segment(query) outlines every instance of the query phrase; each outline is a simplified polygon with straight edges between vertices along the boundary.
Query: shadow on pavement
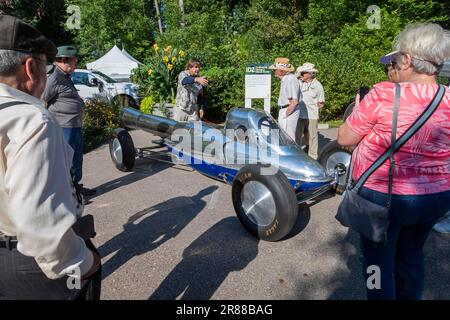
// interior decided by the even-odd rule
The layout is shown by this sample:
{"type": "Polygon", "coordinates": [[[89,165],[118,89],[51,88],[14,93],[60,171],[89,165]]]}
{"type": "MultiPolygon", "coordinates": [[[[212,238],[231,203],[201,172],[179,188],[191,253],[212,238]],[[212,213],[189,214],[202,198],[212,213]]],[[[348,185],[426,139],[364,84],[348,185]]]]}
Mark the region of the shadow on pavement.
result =
{"type": "MultiPolygon", "coordinates": [[[[317,295],[324,290],[331,292],[326,299],[335,300],[355,300],[366,299],[366,290],[361,261],[360,241],[359,236],[356,232],[348,230],[344,238],[341,236],[336,236],[323,247],[327,248],[326,253],[318,253],[316,258],[320,259],[322,254],[327,255],[331,252],[336,255],[336,259],[340,262],[336,266],[335,270],[330,274],[316,274],[307,278],[303,278],[301,282],[298,282],[296,299],[317,299],[317,295]]],[[[424,299],[429,300],[450,299],[450,235],[439,234],[432,231],[424,249],[425,259],[425,269],[426,275],[425,282],[424,299]]]]}
{"type": "Polygon", "coordinates": [[[443,234],[432,231],[424,249],[425,259],[425,270],[426,274],[425,283],[425,290],[424,297],[428,300],[437,300],[439,299],[450,300],[450,234],[443,234]]]}
{"type": "Polygon", "coordinates": [[[87,200],[91,200],[97,197],[112,191],[116,189],[133,183],[146,178],[159,172],[174,166],[174,164],[158,162],[153,160],[145,159],[139,158],[141,159],[136,159],[136,162],[132,172],[126,175],[103,184],[95,187],[97,189],[97,193],[93,196],[86,197],[87,200]]]}
{"type": "Polygon", "coordinates": [[[179,298],[183,300],[191,299],[200,300],[210,299],[228,275],[232,272],[244,269],[257,255],[258,251],[258,244],[259,240],[253,237],[246,231],[235,217],[229,217],[220,221],[194,241],[183,251],[183,259],[170,273],[150,297],[148,299],[166,299],[173,300],[179,298]]]}
{"type": "Polygon", "coordinates": [[[334,191],[330,191],[323,194],[311,201],[307,203],[303,203],[298,206],[298,216],[295,224],[292,229],[287,236],[282,239],[284,241],[296,236],[302,232],[306,228],[310,221],[311,213],[310,208],[321,201],[334,197],[335,195],[334,191]]]}
{"type": "Polygon", "coordinates": [[[291,238],[294,237],[300,233],[306,228],[309,223],[311,215],[311,212],[309,206],[305,204],[300,204],[298,207],[298,216],[295,224],[292,229],[287,236],[282,239],[283,241],[291,238]]]}
{"type": "Polygon", "coordinates": [[[122,232],[98,248],[102,258],[116,251],[117,251],[110,259],[103,264],[102,271],[103,278],[107,277],[133,257],[155,249],[167,241],[177,236],[206,206],[207,202],[204,198],[215,191],[219,187],[215,186],[211,186],[201,191],[196,195],[192,197],[181,196],[171,199],[150,207],[131,216],[124,226],[122,232]]]}
{"type": "Polygon", "coordinates": [[[330,190],[313,199],[309,201],[308,202],[308,206],[311,207],[317,204],[322,201],[332,198],[336,196],[336,194],[334,190],[330,190]]]}
{"type": "MultiPolygon", "coordinates": [[[[305,275],[302,279],[297,282],[297,292],[295,298],[301,300],[323,299],[340,300],[347,299],[351,300],[364,299],[365,293],[364,281],[360,262],[359,243],[359,236],[356,232],[348,231],[343,238],[341,234],[337,234],[325,243],[321,243],[316,246],[309,249],[315,252],[316,259],[320,260],[330,260],[330,256],[333,256],[333,261],[336,261],[333,271],[329,273],[320,272],[320,269],[305,275]],[[328,295],[324,296],[328,291],[328,295]]],[[[327,267],[326,270],[331,270],[327,267]]]]}
{"type": "Polygon", "coordinates": [[[355,300],[366,299],[365,282],[363,275],[362,261],[360,249],[360,241],[359,234],[348,229],[347,233],[343,239],[336,239],[335,246],[338,247],[336,251],[339,256],[339,260],[345,261],[345,268],[346,272],[337,272],[329,277],[329,284],[335,284],[335,287],[331,294],[326,298],[329,300],[341,300],[345,299],[350,300],[355,300]]]}

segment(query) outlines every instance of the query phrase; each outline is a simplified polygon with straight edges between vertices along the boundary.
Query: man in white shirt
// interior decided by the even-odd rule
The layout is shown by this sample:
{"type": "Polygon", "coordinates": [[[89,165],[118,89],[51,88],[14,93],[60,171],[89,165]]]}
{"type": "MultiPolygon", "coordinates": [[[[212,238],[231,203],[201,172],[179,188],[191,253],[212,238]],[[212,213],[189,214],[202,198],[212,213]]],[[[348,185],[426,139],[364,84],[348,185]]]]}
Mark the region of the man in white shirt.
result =
{"type": "Polygon", "coordinates": [[[316,159],[318,158],[318,129],[319,109],[323,107],[325,102],[325,96],[323,86],[316,78],[317,69],[313,63],[305,63],[296,69],[296,76],[301,79],[300,84],[303,100],[300,104],[300,112],[296,136],[296,142],[301,146],[307,143],[308,154],[311,158],[316,159]]]}
{"type": "Polygon", "coordinates": [[[75,234],[72,227],[83,211],[83,206],[75,191],[70,174],[73,151],[64,141],[62,129],[40,100],[46,85],[46,64],[55,58],[56,47],[33,27],[14,17],[0,14],[0,299],[82,299],[85,287],[100,270],[100,259],[94,248],[88,249],[84,240],[75,234]]]}
{"type": "Polygon", "coordinates": [[[299,82],[292,72],[296,69],[289,63],[289,59],[285,58],[277,58],[274,64],[268,68],[274,71],[275,76],[281,80],[280,92],[278,102],[279,111],[278,122],[281,129],[284,130],[295,142],[295,137],[298,119],[299,117],[299,103],[302,99],[299,82]]]}

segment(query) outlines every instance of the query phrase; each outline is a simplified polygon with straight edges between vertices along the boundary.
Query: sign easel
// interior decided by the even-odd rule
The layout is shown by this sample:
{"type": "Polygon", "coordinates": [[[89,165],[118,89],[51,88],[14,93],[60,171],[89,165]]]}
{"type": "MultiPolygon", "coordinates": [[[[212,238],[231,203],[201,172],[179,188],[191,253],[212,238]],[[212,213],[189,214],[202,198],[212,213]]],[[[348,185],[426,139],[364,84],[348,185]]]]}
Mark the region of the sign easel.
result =
{"type": "Polygon", "coordinates": [[[252,104],[252,99],[264,99],[264,110],[270,114],[271,100],[271,71],[269,68],[270,64],[251,64],[246,67],[245,82],[245,108],[251,108],[252,104]]]}

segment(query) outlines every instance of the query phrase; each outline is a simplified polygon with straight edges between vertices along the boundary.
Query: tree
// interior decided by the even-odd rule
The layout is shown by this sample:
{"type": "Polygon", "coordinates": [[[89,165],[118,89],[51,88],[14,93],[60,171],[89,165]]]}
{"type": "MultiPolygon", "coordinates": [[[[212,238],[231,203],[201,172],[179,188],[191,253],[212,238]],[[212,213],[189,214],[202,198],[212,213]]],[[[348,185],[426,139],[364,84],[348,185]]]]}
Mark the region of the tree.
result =
{"type": "Polygon", "coordinates": [[[184,29],[185,25],[185,13],[184,0],[179,0],[180,14],[181,12],[180,27],[182,29],[184,29]]]}
{"type": "Polygon", "coordinates": [[[164,34],[163,33],[162,22],[160,11],[160,5],[158,1],[159,0],[154,0],[154,5],[156,13],[160,35],[164,34]]]}
{"type": "Polygon", "coordinates": [[[50,39],[57,45],[61,45],[70,43],[73,41],[73,37],[71,33],[64,29],[64,23],[66,22],[65,13],[66,8],[64,0],[36,0],[11,0],[7,1],[0,1],[0,11],[17,17],[33,25],[43,34],[50,39]]]}
{"type": "Polygon", "coordinates": [[[81,13],[81,28],[78,30],[73,30],[75,36],[75,40],[85,61],[98,58],[108,51],[115,45],[126,48],[136,59],[141,60],[146,58],[146,51],[151,50],[150,48],[154,41],[154,32],[156,29],[155,9],[150,1],[142,0],[98,0],[94,1],[86,0],[67,0],[66,5],[72,4],[80,7],[81,13]]]}

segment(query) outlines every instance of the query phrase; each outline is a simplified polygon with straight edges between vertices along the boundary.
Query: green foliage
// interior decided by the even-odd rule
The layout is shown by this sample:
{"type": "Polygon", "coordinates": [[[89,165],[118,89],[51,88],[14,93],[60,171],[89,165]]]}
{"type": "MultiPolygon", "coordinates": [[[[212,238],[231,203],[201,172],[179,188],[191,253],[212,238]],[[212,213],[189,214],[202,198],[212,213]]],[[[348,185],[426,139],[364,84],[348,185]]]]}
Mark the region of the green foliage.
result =
{"type": "Polygon", "coordinates": [[[177,87],[177,81],[179,73],[186,67],[186,53],[182,50],[175,49],[170,45],[164,48],[160,48],[157,43],[152,46],[152,53],[148,63],[134,72],[132,80],[139,84],[141,94],[145,96],[151,96],[155,101],[164,102],[173,102],[175,98],[177,87]]]}
{"type": "Polygon", "coordinates": [[[71,4],[78,5],[81,10],[81,28],[78,30],[74,30],[75,40],[83,57],[82,64],[99,58],[108,51],[116,44],[120,47],[124,47],[132,56],[139,60],[144,60],[146,51],[150,50],[151,45],[154,41],[153,30],[156,30],[153,7],[149,1],[145,0],[129,0],[125,1],[119,0],[66,0],[67,5],[71,4]]]}
{"type": "MultiPolygon", "coordinates": [[[[321,120],[340,119],[347,106],[353,99],[359,87],[364,86],[370,87],[375,83],[386,80],[382,65],[378,62],[379,57],[390,51],[394,36],[400,32],[401,25],[398,17],[391,15],[382,9],[381,18],[384,28],[371,30],[366,27],[366,16],[362,17],[353,24],[344,26],[340,31],[340,36],[327,44],[327,50],[319,51],[307,51],[304,56],[296,56],[299,61],[313,62],[319,68],[318,78],[324,86],[326,97],[326,105],[321,111],[321,120]]],[[[312,42],[311,46],[316,45],[312,42]]]]}
{"type": "Polygon", "coordinates": [[[0,1],[0,14],[3,12],[20,18],[36,27],[43,34],[57,45],[67,44],[72,42],[72,36],[68,31],[64,30],[63,26],[67,19],[65,15],[66,11],[65,0],[9,0],[0,1]]]}
{"type": "MultiPolygon", "coordinates": [[[[176,90],[176,76],[184,67],[181,62],[170,72],[151,47],[156,41],[162,49],[170,45],[190,53],[186,58],[198,57],[211,83],[205,88],[207,104],[206,114],[222,119],[231,106],[244,105],[244,66],[249,63],[271,62],[278,56],[288,57],[296,67],[306,62],[315,63],[319,70],[318,78],[324,86],[327,102],[321,114],[322,120],[340,118],[359,86],[370,86],[385,79],[383,69],[378,60],[380,56],[391,51],[394,38],[407,24],[418,22],[437,22],[449,30],[450,26],[450,2],[446,0],[388,0],[377,3],[370,0],[287,0],[283,1],[267,0],[198,0],[184,1],[184,16],[180,11],[180,0],[159,0],[164,32],[160,36],[155,11],[155,0],[54,0],[16,0],[0,2],[0,10],[14,14],[34,24],[45,34],[58,41],[69,40],[63,26],[67,18],[65,8],[72,3],[81,7],[81,29],[74,31],[73,35],[83,54],[82,62],[91,61],[101,56],[115,44],[122,45],[137,59],[144,62],[145,66],[135,71],[133,79],[141,85],[141,95],[153,98],[155,102],[172,101],[176,90]],[[366,10],[375,3],[381,10],[381,29],[369,29],[366,23],[373,13],[366,10]],[[153,73],[149,76],[150,68],[153,73]]],[[[280,81],[272,79],[272,106],[275,114],[280,81]]],[[[255,100],[254,106],[262,108],[262,101],[255,100]]]]}
{"type": "Polygon", "coordinates": [[[208,117],[211,118],[220,119],[224,117],[229,109],[233,107],[240,107],[244,106],[244,100],[245,94],[244,89],[244,82],[245,68],[226,67],[224,68],[214,67],[203,71],[200,73],[207,78],[209,82],[207,86],[204,88],[206,105],[205,111],[208,117]]]}
{"type": "Polygon", "coordinates": [[[96,148],[108,140],[115,128],[119,127],[119,121],[120,107],[112,102],[108,102],[102,99],[92,99],[86,103],[83,126],[84,142],[84,151],[87,152],[96,148]]]}
{"type": "Polygon", "coordinates": [[[155,102],[153,97],[149,96],[147,97],[146,97],[141,101],[140,110],[142,112],[146,114],[152,114],[154,108],[155,102]]]}

